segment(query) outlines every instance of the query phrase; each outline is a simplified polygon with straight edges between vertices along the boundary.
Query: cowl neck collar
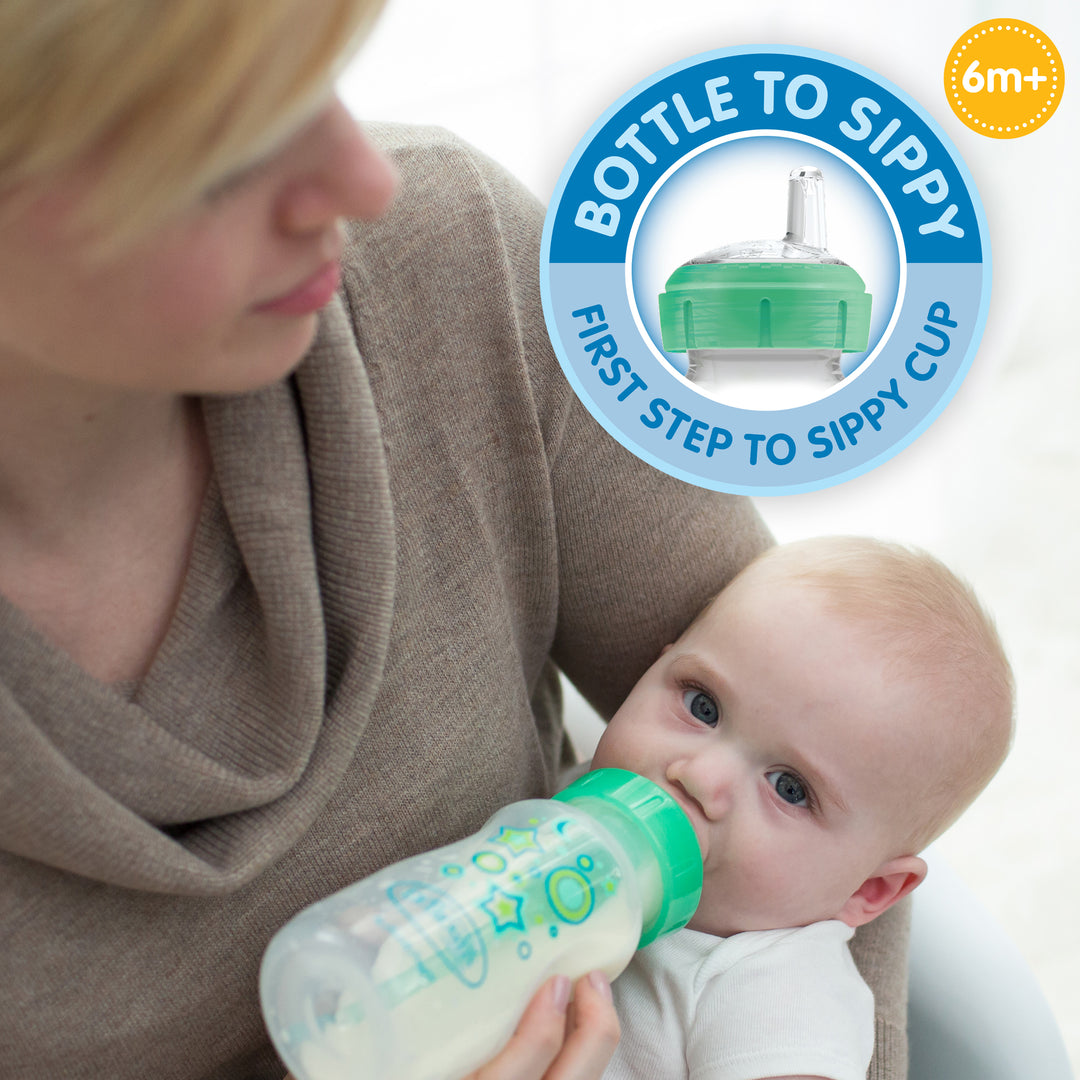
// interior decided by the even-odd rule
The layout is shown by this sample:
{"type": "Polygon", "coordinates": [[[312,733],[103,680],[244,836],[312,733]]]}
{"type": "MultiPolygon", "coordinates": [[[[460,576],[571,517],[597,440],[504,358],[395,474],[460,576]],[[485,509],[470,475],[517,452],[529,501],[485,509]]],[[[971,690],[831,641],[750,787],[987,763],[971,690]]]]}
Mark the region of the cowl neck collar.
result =
{"type": "Polygon", "coordinates": [[[301,837],[342,779],[365,727],[381,680],[393,608],[394,532],[386,464],[371,389],[343,306],[338,298],[322,313],[318,338],[293,377],[255,393],[202,400],[213,468],[182,595],[165,639],[144,679],[132,687],[102,685],[44,639],[12,604],[0,599],[0,850],[106,883],[142,890],[197,895],[229,893],[252,879],[301,837]]]}

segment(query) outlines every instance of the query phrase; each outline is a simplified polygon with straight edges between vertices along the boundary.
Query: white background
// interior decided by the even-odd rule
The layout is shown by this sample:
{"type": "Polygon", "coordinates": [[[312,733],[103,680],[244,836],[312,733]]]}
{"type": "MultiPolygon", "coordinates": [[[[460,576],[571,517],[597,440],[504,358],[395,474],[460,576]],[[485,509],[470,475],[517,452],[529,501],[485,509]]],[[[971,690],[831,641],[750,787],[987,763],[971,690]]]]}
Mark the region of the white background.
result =
{"type": "Polygon", "coordinates": [[[702,51],[741,44],[790,44],[841,54],[883,75],[921,103],[958,147],[983,197],[993,245],[993,300],[982,346],[963,387],[935,424],[912,446],[870,474],[823,492],[757,500],[780,540],[833,531],[876,534],[924,545],[969,579],[996,615],[1019,682],[1018,736],[1010,759],[985,795],[938,847],[1008,931],[1031,963],[1062,1025],[1075,1067],[1080,1062],[1080,724],[1080,599],[1075,570],[1080,522],[1080,354],[1076,342],[1080,315],[1078,209],[1077,86],[1066,87],[1062,105],[1044,129],[1017,140],[992,140],[967,131],[953,116],[944,99],[943,67],[951,45],[971,24],[1005,13],[1035,23],[1056,41],[1068,78],[1080,78],[1079,6],[1069,0],[1013,0],[997,3],[914,0],[885,4],[839,0],[755,0],[754,4],[696,0],[392,0],[379,25],[343,81],[342,94],[360,118],[442,124],[463,136],[516,173],[545,203],[577,142],[612,102],[654,71],[702,51]]]}

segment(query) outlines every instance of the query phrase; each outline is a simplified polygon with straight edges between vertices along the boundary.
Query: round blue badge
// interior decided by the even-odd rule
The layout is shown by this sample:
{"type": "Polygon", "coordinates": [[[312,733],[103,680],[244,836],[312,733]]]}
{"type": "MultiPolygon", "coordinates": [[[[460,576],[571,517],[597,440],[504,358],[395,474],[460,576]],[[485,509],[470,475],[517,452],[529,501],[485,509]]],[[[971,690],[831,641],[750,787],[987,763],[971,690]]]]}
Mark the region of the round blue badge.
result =
{"type": "Polygon", "coordinates": [[[912,441],[932,422],[958,388],[975,354],[988,311],[990,260],[986,220],[974,184],[954,146],[921,107],[885,79],[841,57],[782,45],[723,49],[688,59],[649,78],[613,105],[591,129],[564,170],[547,213],[541,257],[541,288],[549,335],[571,384],[595,418],[631,452],[670,475],[707,488],[745,494],[783,494],[824,488],[870,470],[912,441]],[[669,274],[704,249],[784,232],[784,183],[792,167],[818,169],[829,182],[829,250],[859,270],[874,301],[866,351],[842,354],[843,380],[815,400],[783,408],[745,408],[711,397],[687,378],[686,353],[665,350],[657,303],[669,274]],[[762,226],[754,216],[766,192],[774,212],[762,226]]]}

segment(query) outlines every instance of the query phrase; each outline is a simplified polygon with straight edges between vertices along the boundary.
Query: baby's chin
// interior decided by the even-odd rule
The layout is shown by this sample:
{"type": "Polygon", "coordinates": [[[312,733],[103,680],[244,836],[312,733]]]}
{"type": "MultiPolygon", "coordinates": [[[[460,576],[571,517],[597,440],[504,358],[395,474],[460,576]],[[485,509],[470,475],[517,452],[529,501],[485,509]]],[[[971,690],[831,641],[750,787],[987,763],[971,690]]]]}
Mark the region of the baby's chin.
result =
{"type": "Polygon", "coordinates": [[[687,929],[717,937],[725,938],[754,929],[765,929],[765,927],[754,927],[737,922],[718,918],[712,919],[696,914],[687,925],[687,929]]]}
{"type": "Polygon", "coordinates": [[[748,932],[789,929],[805,926],[821,920],[814,918],[801,918],[797,915],[757,916],[722,910],[704,910],[701,906],[687,925],[687,928],[718,937],[730,937],[736,934],[748,932]]]}

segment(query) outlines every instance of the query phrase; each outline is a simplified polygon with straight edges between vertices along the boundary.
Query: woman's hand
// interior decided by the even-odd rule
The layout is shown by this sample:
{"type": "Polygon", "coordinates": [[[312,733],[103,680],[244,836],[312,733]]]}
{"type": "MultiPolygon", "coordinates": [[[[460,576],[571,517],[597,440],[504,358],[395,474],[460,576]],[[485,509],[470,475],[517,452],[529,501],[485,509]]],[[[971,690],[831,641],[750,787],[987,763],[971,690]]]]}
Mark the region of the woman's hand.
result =
{"type": "Polygon", "coordinates": [[[544,983],[530,1002],[513,1036],[496,1058],[464,1080],[600,1080],[619,1040],[619,1026],[606,977],[599,971],[577,981],[570,1003],[571,984],[566,976],[557,976],[544,983]]]}
{"type": "MultiPolygon", "coordinates": [[[[620,1030],[607,979],[601,972],[594,972],[576,982],[571,1003],[571,984],[567,976],[556,976],[544,983],[533,997],[512,1037],[497,1057],[463,1080],[600,1080],[619,1040],[620,1030]]],[[[296,1080],[290,1072],[283,1080],[296,1080]]]]}

